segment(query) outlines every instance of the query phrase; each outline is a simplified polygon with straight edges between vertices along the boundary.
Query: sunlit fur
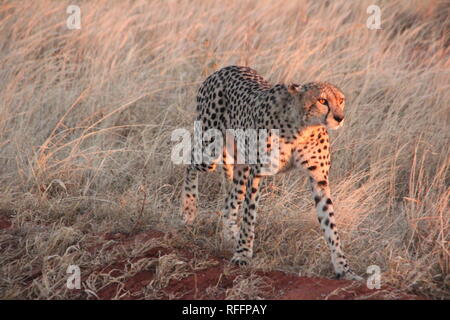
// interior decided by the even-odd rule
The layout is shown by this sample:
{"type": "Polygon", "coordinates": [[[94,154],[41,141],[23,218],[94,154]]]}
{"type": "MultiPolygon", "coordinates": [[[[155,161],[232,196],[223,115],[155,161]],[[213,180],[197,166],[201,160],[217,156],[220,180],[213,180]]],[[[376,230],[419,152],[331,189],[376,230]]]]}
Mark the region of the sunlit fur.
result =
{"type": "MultiPolygon", "coordinates": [[[[327,128],[336,129],[341,125],[344,117],[344,94],[333,85],[323,82],[314,82],[301,86],[280,84],[272,85],[251,68],[239,66],[229,66],[213,73],[201,84],[197,96],[197,121],[201,124],[204,131],[215,129],[221,131],[224,137],[228,129],[277,129],[277,133],[269,133],[268,140],[263,142],[268,150],[279,149],[279,156],[272,156],[268,164],[256,163],[234,164],[224,163],[225,176],[232,177],[233,186],[227,198],[223,212],[224,238],[236,247],[232,262],[241,265],[248,264],[252,258],[260,183],[270,167],[270,175],[295,167],[308,174],[320,226],[331,253],[331,258],[337,278],[361,280],[350,268],[341,246],[335,219],[335,213],[329,185],[330,151],[330,143],[327,128]],[[242,222],[238,225],[238,215],[241,204],[243,208],[242,222]],[[279,142],[275,146],[269,137],[276,137],[279,142]]],[[[214,171],[221,159],[218,154],[215,158],[198,163],[192,163],[187,167],[181,203],[182,215],[186,224],[192,224],[197,214],[198,184],[197,172],[214,171]]],[[[227,159],[227,148],[223,148],[223,159],[227,159]]]]}

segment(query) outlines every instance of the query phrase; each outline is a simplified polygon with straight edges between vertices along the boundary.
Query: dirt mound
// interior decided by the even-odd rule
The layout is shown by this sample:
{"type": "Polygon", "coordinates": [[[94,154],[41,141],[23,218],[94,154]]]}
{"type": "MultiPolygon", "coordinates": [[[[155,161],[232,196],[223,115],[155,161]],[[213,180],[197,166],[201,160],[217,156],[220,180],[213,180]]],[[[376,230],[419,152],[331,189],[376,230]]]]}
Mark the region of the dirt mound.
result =
{"type": "MultiPolygon", "coordinates": [[[[151,297],[157,299],[279,299],[287,300],[315,299],[421,299],[418,297],[401,293],[392,288],[383,287],[378,290],[371,290],[362,282],[300,277],[277,271],[266,272],[255,270],[251,268],[239,268],[229,264],[227,254],[220,252],[213,256],[204,251],[202,260],[194,259],[203,253],[198,247],[186,248],[180,248],[168,246],[157,241],[164,238],[166,242],[172,236],[159,231],[151,230],[132,236],[128,236],[119,233],[103,235],[103,240],[112,241],[117,245],[122,245],[125,250],[131,250],[136,242],[148,241],[151,245],[148,250],[130,260],[123,260],[96,271],[90,275],[101,274],[107,274],[123,281],[110,283],[96,293],[97,299],[139,299],[151,297]],[[142,266],[139,270],[130,271],[129,264],[142,266]]],[[[95,251],[99,247],[94,247],[90,250],[95,251]]]]}

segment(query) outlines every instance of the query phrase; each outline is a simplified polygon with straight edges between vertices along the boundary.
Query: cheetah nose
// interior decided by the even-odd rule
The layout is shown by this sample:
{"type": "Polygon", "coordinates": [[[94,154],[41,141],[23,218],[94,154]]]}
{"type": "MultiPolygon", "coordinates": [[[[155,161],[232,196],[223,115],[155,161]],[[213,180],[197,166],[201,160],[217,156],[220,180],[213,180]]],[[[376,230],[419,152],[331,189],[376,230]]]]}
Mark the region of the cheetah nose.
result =
{"type": "Polygon", "coordinates": [[[334,118],[339,124],[343,119],[344,117],[339,116],[335,115],[334,114],[334,118]]]}

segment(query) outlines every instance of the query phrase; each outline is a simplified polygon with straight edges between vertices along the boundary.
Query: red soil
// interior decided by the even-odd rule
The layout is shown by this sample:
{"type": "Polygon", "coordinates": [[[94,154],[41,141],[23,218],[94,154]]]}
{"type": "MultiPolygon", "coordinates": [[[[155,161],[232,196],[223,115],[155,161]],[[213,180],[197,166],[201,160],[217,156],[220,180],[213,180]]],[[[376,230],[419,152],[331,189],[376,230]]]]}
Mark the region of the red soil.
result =
{"type": "MultiPolygon", "coordinates": [[[[158,292],[157,299],[225,299],[228,290],[232,289],[236,280],[248,278],[253,275],[260,278],[258,297],[266,299],[297,300],[311,300],[334,299],[346,300],[355,299],[422,299],[419,297],[399,292],[392,288],[383,287],[378,290],[370,290],[364,282],[301,277],[277,271],[266,272],[244,268],[238,268],[229,264],[229,253],[221,253],[215,256],[209,256],[208,266],[204,268],[193,268],[191,263],[193,259],[195,250],[205,256],[209,254],[196,246],[188,249],[167,247],[162,245],[151,248],[138,257],[133,258],[131,262],[137,262],[143,259],[152,259],[175,253],[177,258],[185,262],[190,267],[186,275],[180,279],[171,279],[166,286],[158,292]]],[[[154,280],[156,275],[156,268],[148,268],[138,272],[131,276],[126,275],[126,265],[129,261],[125,259],[95,271],[91,274],[108,274],[114,277],[125,276],[122,282],[114,282],[101,289],[96,293],[99,299],[108,299],[117,298],[117,293],[121,292],[119,299],[139,299],[143,298],[142,290],[154,280]]],[[[100,236],[101,241],[87,249],[92,253],[101,248],[106,241],[115,240],[115,244],[103,250],[110,250],[115,246],[122,245],[125,250],[131,250],[136,243],[140,243],[153,239],[163,238],[172,235],[154,230],[150,230],[130,236],[120,233],[110,233],[100,236]]],[[[0,212],[0,230],[11,228],[10,214],[6,212],[0,212]]],[[[28,282],[42,275],[39,270],[30,274],[28,282]]],[[[72,298],[79,299],[84,296],[80,290],[74,290],[72,298]]]]}
{"type": "MultiPolygon", "coordinates": [[[[261,278],[265,284],[257,296],[267,299],[300,300],[305,299],[309,300],[338,299],[348,300],[353,299],[420,299],[420,297],[400,293],[394,289],[385,287],[378,290],[370,290],[364,282],[301,277],[277,271],[266,272],[230,266],[227,258],[211,257],[212,265],[202,270],[189,270],[189,275],[181,279],[172,279],[167,286],[163,288],[157,298],[164,299],[224,299],[227,290],[232,288],[237,276],[247,277],[253,274],[261,278]]],[[[97,292],[99,299],[110,299],[116,296],[119,286],[123,286],[121,292],[125,293],[120,299],[137,299],[142,298],[142,291],[155,277],[155,270],[143,270],[127,278],[121,284],[114,283],[97,292]]],[[[157,258],[170,253],[176,253],[178,258],[186,262],[192,260],[192,250],[157,247],[149,250],[133,261],[148,258],[157,258]]],[[[135,241],[142,241],[165,236],[162,232],[151,230],[130,238],[120,234],[109,234],[103,237],[109,240],[113,239],[126,246],[132,246],[135,241]]],[[[120,276],[124,268],[125,260],[98,271],[104,273],[110,272],[115,276],[120,276]]]]}

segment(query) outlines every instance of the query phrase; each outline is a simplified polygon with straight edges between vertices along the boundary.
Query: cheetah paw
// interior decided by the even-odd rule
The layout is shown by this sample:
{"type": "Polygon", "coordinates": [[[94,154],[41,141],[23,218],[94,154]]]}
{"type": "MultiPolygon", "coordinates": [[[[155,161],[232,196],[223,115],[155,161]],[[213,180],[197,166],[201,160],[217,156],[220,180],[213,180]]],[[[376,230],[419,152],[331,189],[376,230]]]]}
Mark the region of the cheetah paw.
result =
{"type": "Polygon", "coordinates": [[[192,226],[195,218],[195,215],[187,214],[184,212],[182,212],[182,223],[186,226],[192,226]]]}
{"type": "Polygon", "coordinates": [[[249,265],[250,261],[250,259],[249,258],[237,253],[232,257],[231,262],[231,263],[235,264],[239,266],[244,266],[249,265]]]}
{"type": "Polygon", "coordinates": [[[336,274],[336,279],[346,280],[359,281],[363,281],[364,279],[352,271],[350,270],[348,270],[341,273],[336,274]]]}

